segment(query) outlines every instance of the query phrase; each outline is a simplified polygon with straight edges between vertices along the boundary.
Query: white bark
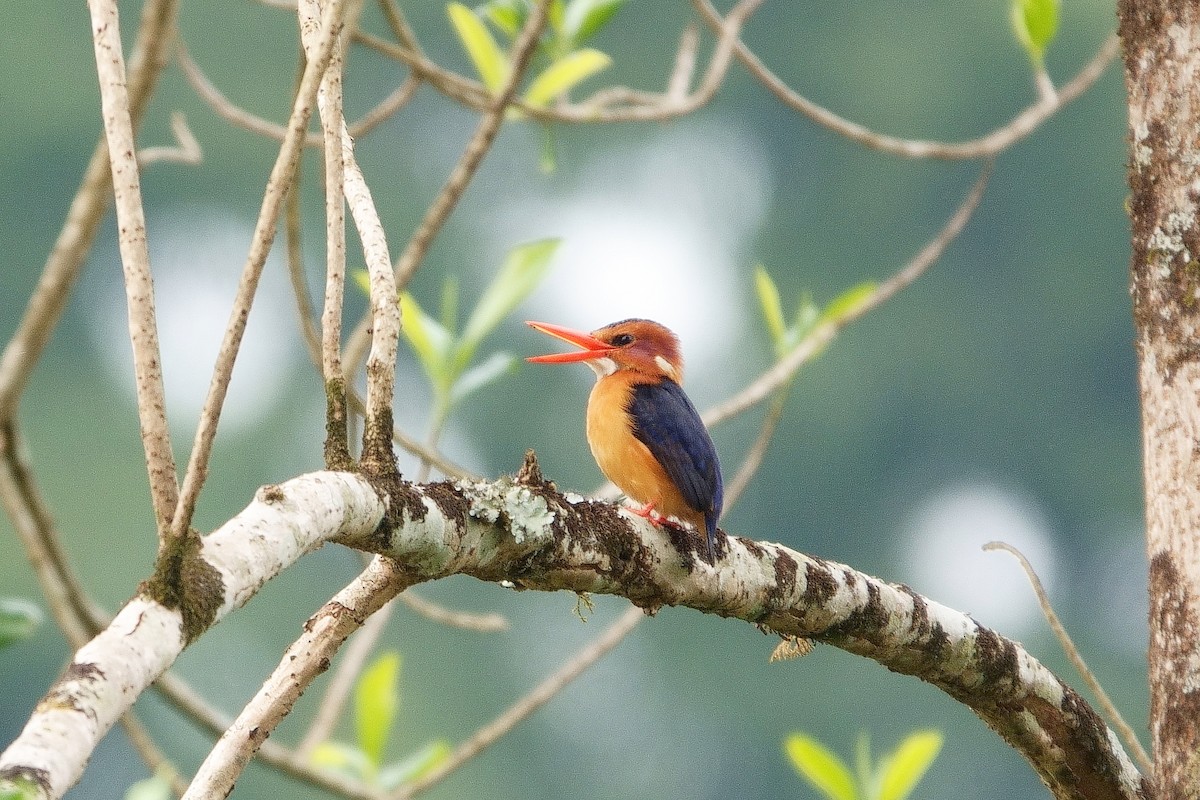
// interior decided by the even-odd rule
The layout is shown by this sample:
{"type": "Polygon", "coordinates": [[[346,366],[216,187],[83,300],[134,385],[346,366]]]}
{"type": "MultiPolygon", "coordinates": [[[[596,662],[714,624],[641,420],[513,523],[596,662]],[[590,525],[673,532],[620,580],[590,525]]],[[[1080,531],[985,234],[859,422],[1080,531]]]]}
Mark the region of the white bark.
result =
{"type": "MultiPolygon", "coordinates": [[[[366,480],[344,473],[317,473],[262,490],[248,509],[205,540],[199,557],[219,573],[223,587],[216,619],[247,600],[264,582],[302,554],[330,539],[396,559],[405,581],[417,582],[463,573],[488,581],[508,580],[524,589],[585,591],[623,595],[652,614],[663,605],[685,605],[706,612],[745,620],[773,633],[816,639],[874,659],[894,671],[921,677],[967,705],[1026,758],[1058,798],[1132,798],[1144,796],[1143,781],[1113,735],[1084,701],[1021,647],[958,612],[843,565],[803,556],[782,546],[719,536],[717,568],[708,566],[699,555],[704,543],[694,533],[658,528],[607,503],[558,494],[530,464],[517,479],[420,485],[392,484],[387,517],[366,480]]],[[[18,740],[0,758],[0,780],[25,778],[39,789],[38,797],[58,797],[77,779],[98,738],[178,653],[185,639],[181,616],[138,600],[78,655],[67,676],[53,688],[18,740]],[[126,641],[131,636],[146,637],[145,645],[126,641]]]]}
{"type": "MultiPolygon", "coordinates": [[[[60,797],[78,780],[99,740],[147,687],[175,661],[187,642],[182,612],[138,595],[121,610],[107,628],[77,652],[61,678],[50,689],[17,739],[0,756],[0,792],[5,788],[5,779],[28,785],[36,797],[60,797]]],[[[321,472],[295,478],[284,487],[268,486],[259,490],[254,501],[242,512],[204,540],[198,557],[219,575],[213,623],[251,598],[265,583],[308,551],[339,535],[368,535],[378,524],[385,510],[374,491],[363,480],[345,473],[321,472]]]]}

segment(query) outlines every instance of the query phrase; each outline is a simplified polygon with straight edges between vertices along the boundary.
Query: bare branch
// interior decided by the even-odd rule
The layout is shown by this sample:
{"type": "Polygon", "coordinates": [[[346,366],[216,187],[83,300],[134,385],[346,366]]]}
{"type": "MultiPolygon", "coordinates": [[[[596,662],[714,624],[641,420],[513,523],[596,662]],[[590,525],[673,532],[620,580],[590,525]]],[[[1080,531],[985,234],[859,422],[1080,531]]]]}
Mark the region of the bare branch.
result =
{"type": "Polygon", "coordinates": [[[144,148],[137,153],[137,160],[139,167],[144,168],[149,165],[160,162],[168,162],[195,165],[202,161],[202,150],[198,142],[188,127],[186,119],[182,112],[173,112],[171,116],[171,129],[176,139],[176,145],[144,148]]]}
{"type": "MultiPolygon", "coordinates": [[[[64,224],[47,259],[40,279],[17,328],[0,355],[0,421],[11,419],[32,372],[62,314],[107,207],[112,186],[112,173],[105,139],[102,135],[90,159],[80,186],[73,199],[64,224]]],[[[143,5],[141,20],[129,65],[128,86],[129,114],[136,131],[148,105],[148,100],[162,72],[171,38],[167,33],[173,28],[179,0],[149,0],[143,5]]]]}
{"type": "Polygon", "coordinates": [[[341,718],[345,704],[353,689],[355,681],[379,639],[386,629],[395,607],[390,601],[367,619],[358,635],[354,637],[343,654],[322,697],[317,711],[304,736],[295,749],[296,758],[307,760],[318,746],[329,738],[341,718]]]}
{"type": "Polygon", "coordinates": [[[186,473],[173,521],[173,532],[178,534],[190,524],[196,501],[205,479],[218,421],[260,276],[275,235],[276,223],[300,154],[302,140],[312,113],[316,93],[336,40],[335,32],[342,9],[342,0],[329,0],[322,22],[322,39],[307,63],[289,122],[287,134],[271,172],[234,302],[230,320],[221,345],[193,444],[186,473]]]}
{"type": "Polygon", "coordinates": [[[101,96],[105,133],[111,162],[119,232],[119,245],[125,278],[130,338],[132,346],[139,422],[160,543],[165,543],[176,507],[179,489],[175,463],[169,435],[154,303],[154,294],[136,154],[135,135],[130,111],[116,0],[88,0],[101,96]]]}
{"type": "MultiPolygon", "coordinates": [[[[214,570],[221,578],[213,622],[241,603],[285,566],[330,536],[347,545],[379,551],[403,567],[403,585],[462,573],[490,582],[509,580],[524,589],[619,594],[652,612],[664,605],[684,606],[749,622],[778,634],[821,641],[872,659],[895,671],[919,677],[966,704],[1026,758],[1059,799],[1140,798],[1146,787],[1116,739],[1086,702],[1023,649],[963,614],[840,564],[805,556],[779,545],[719,536],[717,567],[704,563],[700,537],[658,527],[610,504],[561,496],[547,483],[488,482],[405,486],[392,496],[391,529],[379,537],[382,505],[364,479],[345,473],[318,473],[259,490],[256,502],[203,542],[194,568],[214,570]]],[[[0,757],[0,779],[31,781],[43,797],[58,797],[78,778],[89,753],[113,721],[179,653],[185,642],[180,614],[137,596],[98,637],[80,650],[15,742],[0,757]]],[[[331,633],[318,644],[321,648],[364,619],[358,609],[337,620],[322,616],[311,627],[331,633]]]]}
{"type": "MultiPolygon", "coordinates": [[[[1091,61],[1053,98],[1041,87],[1038,101],[1027,108],[1006,124],[979,138],[957,143],[904,139],[879,133],[846,119],[798,94],[776,75],[739,39],[735,44],[735,53],[746,68],[785,105],[805,115],[812,121],[866,147],[906,158],[976,159],[994,156],[1028,135],[1063,107],[1087,91],[1096,81],[1115,57],[1119,49],[1117,36],[1113,33],[1101,46],[1091,61]]],[[[694,6],[713,31],[718,30],[721,18],[708,0],[693,0],[694,6]]]]}
{"type": "MultiPolygon", "coordinates": [[[[287,134],[287,127],[265,119],[239,106],[229,99],[216,87],[190,55],[180,34],[176,39],[175,58],[193,90],[219,116],[234,125],[267,138],[282,142],[287,134]]],[[[357,138],[370,132],[405,106],[414,96],[421,83],[418,77],[410,75],[405,81],[359,119],[349,125],[352,137],[357,138]]],[[[315,133],[307,133],[304,140],[305,147],[323,147],[322,135],[315,133]]]]}
{"type": "Polygon", "coordinates": [[[452,610],[424,598],[411,589],[401,594],[399,598],[410,610],[427,619],[451,627],[483,633],[489,633],[506,631],[510,626],[508,620],[498,613],[475,613],[452,610]]]}
{"type": "MultiPolygon", "coordinates": [[[[503,122],[506,110],[513,98],[531,58],[542,30],[545,26],[549,0],[538,0],[513,48],[509,76],[489,107],[440,193],[430,206],[395,266],[396,288],[402,290],[420,265],[434,239],[453,210],[492,144],[503,122]]],[[[351,370],[357,369],[368,342],[369,320],[365,319],[352,333],[345,349],[345,361],[351,370]]]]}
{"type": "Polygon", "coordinates": [[[760,467],[784,413],[789,393],[789,385],[785,384],[783,388],[779,389],[764,418],[759,433],[744,459],[738,471],[730,482],[725,492],[724,513],[728,513],[741,497],[760,467]]]}
{"type": "Polygon", "coordinates": [[[774,391],[789,382],[800,367],[823,350],[844,327],[883,304],[918,278],[935,262],[966,225],[980,202],[991,172],[992,162],[988,161],[967,196],[937,235],[909,262],[887,280],[876,287],[875,291],[851,312],[816,327],[789,353],[738,394],[705,412],[702,417],[706,425],[711,427],[731,418],[769,397],[774,391]]]}
{"type": "Polygon", "coordinates": [[[350,584],[339,592],[306,623],[304,634],[285,651],[279,665],[261,689],[245,708],[205,759],[182,800],[199,800],[228,796],[241,773],[259,747],[312,681],[322,672],[345,639],[408,584],[409,580],[389,559],[375,558],[367,569],[350,584]]]}
{"type": "Polygon", "coordinates": [[[72,661],[18,737],[0,757],[0,789],[6,780],[31,782],[40,797],[59,797],[78,780],[93,750],[118,717],[177,658],[189,638],[243,604],[273,576],[328,538],[347,533],[366,534],[377,527],[384,510],[373,489],[355,476],[325,472],[299,478],[292,485],[303,488],[293,496],[276,486],[261,488],[255,501],[226,525],[202,540],[191,561],[195,580],[184,606],[194,618],[186,632],[184,609],[171,609],[138,594],[116,615],[108,627],[76,652],[72,661]]]}
{"type": "MultiPolygon", "coordinates": [[[[722,83],[730,65],[735,41],[745,21],[763,0],[742,0],[717,24],[719,39],[697,92],[677,98],[669,92],[659,95],[637,91],[622,87],[612,87],[598,91],[591,97],[574,104],[565,103],[546,108],[530,106],[519,99],[512,100],[512,106],[531,118],[542,122],[597,123],[667,121],[691,114],[711,101],[722,83]]],[[[490,106],[490,95],[481,84],[443,68],[412,47],[391,43],[361,31],[355,31],[355,40],[402,62],[448,97],[477,110],[483,110],[490,106]]],[[[677,60],[676,76],[680,59],[686,61],[687,35],[685,30],[677,60]]]]}
{"type": "Polygon", "coordinates": [[[614,649],[646,616],[642,609],[635,606],[629,609],[596,639],[580,650],[565,664],[490,722],[479,729],[457,747],[438,767],[411,784],[402,787],[391,796],[390,800],[407,800],[433,787],[501,738],[552,699],[591,666],[614,649]]]}
{"type": "Polygon", "coordinates": [[[1147,774],[1153,774],[1153,763],[1133,729],[1125,720],[1087,664],[1054,610],[1042,583],[1033,567],[1024,554],[1014,546],[1005,542],[987,542],[983,547],[984,551],[1003,550],[1016,558],[1028,579],[1047,622],[1068,658],[1096,698],[1103,713],[1123,739],[1125,746],[1130,748],[1142,771],[1147,774]]]}

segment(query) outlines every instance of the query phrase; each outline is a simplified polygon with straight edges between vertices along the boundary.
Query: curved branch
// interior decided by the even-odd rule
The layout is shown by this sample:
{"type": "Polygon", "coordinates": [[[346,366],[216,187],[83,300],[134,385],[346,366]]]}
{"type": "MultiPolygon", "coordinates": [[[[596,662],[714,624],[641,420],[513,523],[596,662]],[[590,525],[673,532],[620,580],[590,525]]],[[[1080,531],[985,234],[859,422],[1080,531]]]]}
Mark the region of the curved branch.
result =
{"type": "Polygon", "coordinates": [[[936,236],[910,261],[885,281],[877,286],[873,292],[849,312],[817,326],[786,355],[770,367],[757,379],[736,395],[704,412],[701,419],[710,427],[730,419],[769,397],[774,391],[787,384],[803,364],[820,353],[845,327],[881,305],[915,281],[941,256],[945,249],[961,232],[976,210],[986,188],[994,162],[989,160],[985,164],[970,192],[936,236]]]}
{"type": "Polygon", "coordinates": [[[207,477],[208,465],[221,412],[259,281],[276,232],[276,224],[298,159],[321,79],[332,53],[344,5],[342,0],[331,0],[323,14],[321,43],[306,64],[300,87],[296,94],[286,136],[272,169],[256,223],[249,251],[242,271],[229,322],[222,340],[194,439],[177,506],[171,521],[173,534],[179,535],[189,526],[200,491],[207,477]]]}
{"type": "MultiPolygon", "coordinates": [[[[875,660],[894,671],[922,678],[969,707],[1028,760],[1059,799],[1146,798],[1144,782],[1115,737],[1085,701],[1016,643],[913,591],[778,545],[721,535],[715,568],[701,559],[702,540],[692,533],[659,528],[610,504],[561,495],[528,464],[523,479],[392,486],[387,521],[379,525],[384,508],[365,479],[345,473],[317,473],[259,490],[255,503],[205,540],[192,565],[196,574],[220,576],[191,590],[201,596],[185,599],[185,606],[211,608],[210,624],[241,604],[284,567],[328,538],[387,556],[400,565],[404,585],[463,573],[489,582],[508,581],[523,589],[618,594],[651,612],[669,604],[738,619],[784,636],[814,639],[875,660]]],[[[180,653],[186,641],[181,613],[136,596],[101,634],[79,651],[14,743],[0,756],[0,790],[6,779],[33,788],[36,797],[60,797],[77,778],[102,733],[180,653]]]]}
{"type": "MultiPolygon", "coordinates": [[[[62,314],[108,205],[112,178],[105,138],[102,134],[90,159],[80,186],[71,203],[66,219],[49,255],[35,290],[16,330],[0,355],[0,421],[12,418],[30,376],[62,314]]],[[[167,33],[173,28],[179,0],[152,0],[144,5],[140,25],[129,63],[128,78],[129,111],[136,132],[149,104],[149,100],[165,65],[171,38],[167,33]]]]}
{"type": "MultiPolygon", "coordinates": [[[[737,36],[749,15],[761,4],[762,0],[740,0],[725,18],[717,17],[718,40],[698,90],[690,94],[680,94],[680,84],[691,75],[694,41],[687,28],[683,32],[666,92],[662,94],[641,92],[621,87],[608,87],[579,102],[548,107],[531,106],[514,97],[511,105],[527,116],[540,122],[599,123],[667,121],[691,114],[711,101],[722,84],[730,66],[737,36]]],[[[411,36],[399,37],[411,45],[398,45],[362,31],[354,31],[355,40],[403,63],[445,95],[462,104],[480,111],[486,110],[492,102],[490,93],[480,83],[443,68],[410,44],[415,41],[411,36]]]]}
{"type": "MultiPolygon", "coordinates": [[[[1102,43],[1097,53],[1068,84],[1056,92],[1043,84],[1050,80],[1039,81],[1039,99],[1004,125],[979,138],[961,142],[946,142],[906,139],[879,133],[844,118],[797,93],[767,67],[740,39],[735,44],[735,53],[747,69],[785,105],[805,115],[812,121],[866,147],[906,158],[934,158],[950,160],[976,159],[994,156],[1028,135],[1057,112],[1091,88],[1119,52],[1119,41],[1115,32],[1102,43]]],[[[708,0],[693,0],[693,5],[713,30],[717,32],[721,17],[708,0]]]]}

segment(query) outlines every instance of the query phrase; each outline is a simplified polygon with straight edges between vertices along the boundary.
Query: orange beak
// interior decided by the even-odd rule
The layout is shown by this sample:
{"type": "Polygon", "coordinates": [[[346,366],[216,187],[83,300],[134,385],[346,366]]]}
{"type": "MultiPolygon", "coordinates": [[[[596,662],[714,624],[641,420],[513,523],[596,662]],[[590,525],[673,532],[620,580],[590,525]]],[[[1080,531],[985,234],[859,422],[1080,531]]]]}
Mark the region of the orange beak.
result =
{"type": "Polygon", "coordinates": [[[543,322],[527,321],[526,324],[539,331],[584,349],[579,351],[528,357],[526,361],[534,363],[566,363],[581,362],[605,356],[613,350],[611,345],[588,334],[561,326],[543,322]]]}

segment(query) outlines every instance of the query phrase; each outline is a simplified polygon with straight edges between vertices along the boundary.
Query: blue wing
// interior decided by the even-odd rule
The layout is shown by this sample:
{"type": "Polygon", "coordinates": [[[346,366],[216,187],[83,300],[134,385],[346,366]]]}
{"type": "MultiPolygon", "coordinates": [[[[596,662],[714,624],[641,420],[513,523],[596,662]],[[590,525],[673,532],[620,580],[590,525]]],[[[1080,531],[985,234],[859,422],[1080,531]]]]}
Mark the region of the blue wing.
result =
{"type": "Polygon", "coordinates": [[[717,453],[710,437],[694,406],[678,384],[668,379],[659,382],[633,385],[628,411],[634,426],[633,435],[645,444],[678,488],[688,505],[706,517],[710,550],[723,503],[723,484],[717,453]]]}

